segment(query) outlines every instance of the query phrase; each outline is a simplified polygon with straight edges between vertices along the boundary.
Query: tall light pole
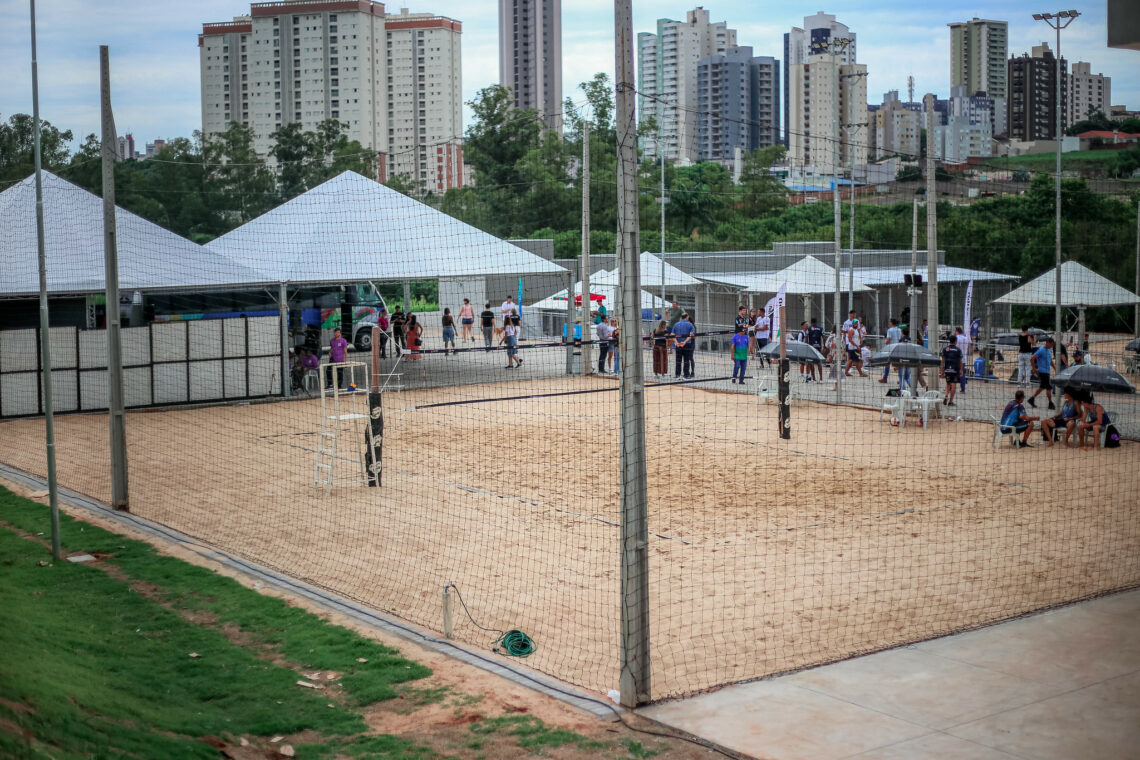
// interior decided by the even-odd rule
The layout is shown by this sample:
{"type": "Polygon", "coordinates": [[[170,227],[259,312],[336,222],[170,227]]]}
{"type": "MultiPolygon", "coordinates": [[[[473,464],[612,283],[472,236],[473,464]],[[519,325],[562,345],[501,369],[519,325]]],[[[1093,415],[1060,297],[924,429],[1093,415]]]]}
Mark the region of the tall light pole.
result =
{"type": "Polygon", "coordinates": [[[831,56],[833,84],[832,180],[834,217],[834,255],[833,262],[835,270],[834,281],[833,327],[836,332],[835,350],[836,358],[836,403],[842,403],[842,357],[844,353],[843,335],[840,330],[842,324],[840,306],[842,291],[840,271],[842,258],[841,203],[838,182],[840,138],[839,134],[840,114],[840,103],[839,94],[840,80],[837,53],[839,49],[844,48],[850,43],[850,38],[832,38],[829,42],[831,56]]]}
{"type": "Polygon", "coordinates": [[[1076,9],[1054,13],[1033,13],[1034,20],[1044,21],[1056,30],[1056,48],[1055,52],[1056,70],[1056,97],[1055,104],[1056,116],[1055,213],[1055,358],[1059,370],[1062,323],[1062,305],[1061,266],[1062,262],[1061,239],[1061,161],[1063,129],[1062,86],[1062,69],[1060,45],[1060,32],[1081,14],[1076,9]]]}

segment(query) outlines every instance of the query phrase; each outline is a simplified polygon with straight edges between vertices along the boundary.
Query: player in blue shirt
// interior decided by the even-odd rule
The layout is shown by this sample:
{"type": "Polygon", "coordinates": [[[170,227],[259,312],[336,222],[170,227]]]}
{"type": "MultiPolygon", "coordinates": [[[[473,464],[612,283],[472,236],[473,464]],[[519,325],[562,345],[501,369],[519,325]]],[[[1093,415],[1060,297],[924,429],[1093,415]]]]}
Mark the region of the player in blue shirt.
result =
{"type": "Polygon", "coordinates": [[[732,383],[744,384],[749,355],[749,339],[746,333],[747,323],[741,323],[736,326],[731,342],[734,365],[732,383]]]}
{"type": "Polygon", "coordinates": [[[1034,423],[1039,418],[1027,416],[1023,402],[1025,398],[1024,391],[1018,389],[1015,394],[1014,400],[1008,403],[1004,408],[1000,422],[1003,427],[1010,427],[1017,433],[1023,433],[1020,443],[1015,438],[1015,446],[1022,448],[1031,447],[1028,441],[1033,430],[1034,423]]]}
{"type": "Polygon", "coordinates": [[[694,373],[695,329],[687,313],[683,313],[681,320],[673,328],[672,332],[675,342],[676,359],[675,364],[675,379],[691,379],[694,373]]]}
{"type": "Polygon", "coordinates": [[[1054,342],[1051,338],[1046,340],[1045,346],[1037,348],[1033,355],[1039,377],[1039,386],[1028,400],[1029,406],[1036,407],[1035,399],[1043,390],[1046,394],[1048,403],[1048,409],[1053,410],[1055,406],[1052,397],[1051,391],[1050,374],[1053,357],[1054,342]]]}

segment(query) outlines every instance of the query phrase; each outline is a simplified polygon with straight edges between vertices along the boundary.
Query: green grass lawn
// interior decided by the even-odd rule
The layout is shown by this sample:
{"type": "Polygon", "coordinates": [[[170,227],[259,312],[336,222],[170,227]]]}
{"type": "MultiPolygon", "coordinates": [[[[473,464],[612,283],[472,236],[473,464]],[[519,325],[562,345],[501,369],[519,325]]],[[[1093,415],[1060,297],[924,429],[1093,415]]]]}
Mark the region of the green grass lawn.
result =
{"type": "Polygon", "coordinates": [[[476,758],[515,757],[572,748],[573,756],[628,758],[654,756],[668,745],[649,750],[633,739],[598,742],[570,731],[549,727],[531,715],[492,717],[480,712],[448,736],[416,734],[417,741],[368,731],[363,707],[396,697],[413,711],[444,703],[456,713],[479,709],[480,695],[454,694],[425,680],[432,672],[385,646],[278,599],[262,595],[208,569],[159,554],[153,546],[60,514],[63,551],[84,551],[98,557],[94,563],[53,562],[46,541],[50,518],[46,506],[17,496],[0,486],[0,759],[134,758],[152,760],[220,757],[246,740],[258,758],[289,742],[301,760],[352,758],[423,760],[442,757],[476,758]],[[336,676],[317,690],[297,685],[311,670],[336,676]]]}

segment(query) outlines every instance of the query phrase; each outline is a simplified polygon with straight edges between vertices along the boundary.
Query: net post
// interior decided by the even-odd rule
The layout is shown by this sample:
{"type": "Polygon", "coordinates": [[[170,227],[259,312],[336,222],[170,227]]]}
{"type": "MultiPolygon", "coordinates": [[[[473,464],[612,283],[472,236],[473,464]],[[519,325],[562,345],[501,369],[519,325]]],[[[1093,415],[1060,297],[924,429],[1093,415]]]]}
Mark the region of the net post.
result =
{"type": "Polygon", "coordinates": [[[590,143],[590,130],[588,121],[582,120],[582,133],[583,149],[581,176],[582,192],[581,247],[580,263],[583,305],[581,313],[581,329],[582,337],[580,369],[583,376],[590,374],[592,363],[590,332],[592,302],[590,298],[590,143]]]}
{"type": "Polygon", "coordinates": [[[567,310],[565,331],[564,338],[566,350],[566,375],[573,375],[573,359],[575,343],[574,338],[574,274],[572,270],[567,270],[567,310]]]}
{"type": "Polygon", "coordinates": [[[787,330],[785,305],[781,303],[779,307],[779,319],[780,329],[779,344],[780,348],[778,378],[777,382],[779,409],[778,413],[779,435],[781,439],[790,440],[791,436],[790,401],[790,363],[787,357],[786,336],[787,330]]]}
{"type": "MultiPolygon", "coordinates": [[[[927,93],[924,98],[927,130],[926,181],[927,283],[927,314],[928,330],[930,335],[928,349],[933,353],[938,354],[939,311],[937,243],[937,195],[935,173],[935,163],[932,136],[934,132],[934,117],[935,95],[927,93]]],[[[928,389],[937,391],[939,386],[939,373],[933,370],[929,374],[928,389]]]]}
{"type": "Polygon", "coordinates": [[[291,398],[291,380],[289,362],[289,341],[287,288],[285,282],[280,282],[278,290],[278,302],[281,351],[281,391],[284,398],[291,398]]]}
{"type": "Polygon", "coordinates": [[[615,63],[618,160],[618,238],[620,249],[620,286],[622,316],[621,351],[627,358],[619,378],[621,402],[620,433],[621,594],[620,699],[623,706],[633,708],[650,700],[649,585],[646,453],[645,445],[643,365],[640,349],[640,286],[638,201],[632,17],[631,0],[615,0],[615,63]]]}
{"type": "Polygon", "coordinates": [[[109,63],[109,47],[104,45],[100,47],[100,92],[102,123],[102,175],[107,351],[108,371],[108,393],[111,475],[111,506],[118,510],[128,510],[128,479],[125,434],[125,416],[122,379],[121,320],[119,305],[119,275],[117,257],[114,175],[116,132],[111,105],[109,63]]]}

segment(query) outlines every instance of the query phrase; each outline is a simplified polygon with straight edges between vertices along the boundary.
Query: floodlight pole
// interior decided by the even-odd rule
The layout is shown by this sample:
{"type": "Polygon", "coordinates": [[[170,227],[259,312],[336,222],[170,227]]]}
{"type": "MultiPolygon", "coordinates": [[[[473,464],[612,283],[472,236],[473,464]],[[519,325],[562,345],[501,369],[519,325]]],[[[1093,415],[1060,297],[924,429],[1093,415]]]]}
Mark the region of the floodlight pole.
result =
{"type": "MultiPolygon", "coordinates": [[[[927,257],[927,314],[929,342],[928,349],[934,354],[938,355],[939,305],[939,297],[937,275],[937,197],[933,143],[935,95],[928,93],[924,98],[924,104],[927,110],[926,197],[927,257]]],[[[927,387],[931,390],[939,390],[939,373],[931,372],[927,387]]]]}
{"type": "Polygon", "coordinates": [[[39,110],[38,97],[38,71],[35,24],[35,0],[29,0],[31,24],[31,59],[33,114],[33,146],[35,177],[36,203],[37,247],[39,282],[39,311],[41,366],[41,376],[45,422],[47,477],[50,515],[51,545],[53,561],[61,561],[61,549],[54,433],[52,386],[51,375],[50,328],[46,278],[46,260],[44,230],[39,110]]]}
{"type": "Polygon", "coordinates": [[[619,688],[621,705],[632,708],[651,700],[650,690],[648,516],[643,364],[641,358],[639,241],[636,122],[634,62],[631,0],[615,0],[615,62],[618,165],[617,169],[618,237],[620,256],[619,288],[622,314],[621,351],[629,360],[624,363],[619,379],[620,399],[620,447],[621,582],[620,595],[621,619],[619,688]]]}
{"type": "Polygon", "coordinates": [[[1043,20],[1056,31],[1056,49],[1055,53],[1056,71],[1056,99],[1055,103],[1056,117],[1055,140],[1056,144],[1055,185],[1055,340],[1054,359],[1056,363],[1056,370],[1060,370],[1060,355],[1062,335],[1062,285],[1061,281],[1062,247],[1061,187],[1063,126],[1062,91],[1062,63],[1060,47],[1060,32],[1080,15],[1079,11],[1069,10],[1056,13],[1033,14],[1034,20],[1043,20]]]}
{"type": "Polygon", "coordinates": [[[839,88],[840,84],[837,54],[837,50],[849,44],[849,38],[832,38],[829,43],[832,61],[833,87],[833,112],[834,118],[832,140],[832,181],[834,220],[834,285],[833,326],[836,336],[834,351],[836,362],[835,404],[842,404],[842,359],[845,354],[844,337],[840,330],[842,324],[840,306],[842,295],[841,275],[842,249],[841,206],[838,183],[839,137],[840,112],[839,107],[839,88]]]}
{"type": "Polygon", "coordinates": [[[665,275],[666,271],[665,258],[666,254],[665,231],[665,207],[666,203],[665,190],[665,160],[664,153],[661,147],[660,134],[657,143],[657,149],[660,159],[660,202],[661,206],[660,210],[661,248],[661,299],[663,303],[662,310],[662,315],[664,316],[666,297],[665,275]]]}
{"type": "MultiPolygon", "coordinates": [[[[582,124],[582,133],[583,147],[581,177],[582,189],[581,252],[580,261],[582,288],[582,305],[580,314],[581,326],[581,344],[580,369],[583,376],[590,374],[592,366],[591,335],[590,329],[591,323],[592,301],[590,295],[590,276],[591,272],[590,255],[590,131],[589,122],[584,120],[582,124]]],[[[573,299],[575,294],[568,291],[568,298],[573,299]]]]}
{"type": "Polygon", "coordinates": [[[129,509],[128,479],[122,371],[121,328],[115,211],[114,167],[116,160],[116,132],[111,105],[108,45],[100,45],[100,59],[101,97],[102,171],[106,322],[111,476],[111,508],[125,511],[129,509]]]}

